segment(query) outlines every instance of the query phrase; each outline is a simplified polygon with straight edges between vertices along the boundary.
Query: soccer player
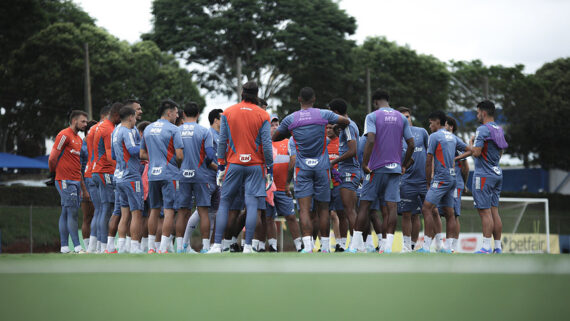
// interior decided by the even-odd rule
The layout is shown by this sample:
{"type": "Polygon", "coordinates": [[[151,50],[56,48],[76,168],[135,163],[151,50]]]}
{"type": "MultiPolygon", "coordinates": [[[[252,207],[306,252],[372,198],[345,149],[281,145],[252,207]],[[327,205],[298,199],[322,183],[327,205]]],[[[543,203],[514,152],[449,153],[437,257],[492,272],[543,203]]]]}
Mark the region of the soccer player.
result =
{"type": "Polygon", "coordinates": [[[407,119],[399,112],[389,107],[389,94],[382,90],[376,90],[371,99],[378,102],[379,109],[367,115],[364,132],[367,138],[363,154],[363,162],[362,167],[366,175],[362,189],[360,203],[354,236],[348,251],[354,253],[363,247],[363,232],[369,219],[369,209],[372,202],[379,198],[381,202],[386,202],[388,223],[386,232],[386,241],[384,245],[383,253],[390,253],[392,247],[395,227],[397,220],[397,204],[400,200],[399,183],[401,174],[405,172],[410,162],[414,147],[414,142],[407,119]],[[402,165],[401,153],[403,137],[409,146],[402,165]]]}
{"type": "Polygon", "coordinates": [[[149,235],[148,239],[149,249],[148,253],[156,253],[155,242],[161,208],[164,210],[164,220],[162,228],[162,235],[159,249],[159,253],[167,253],[168,244],[171,242],[170,237],[174,221],[175,198],[179,188],[179,167],[183,160],[183,144],[179,128],[174,125],[178,116],[178,105],[173,101],[168,99],[161,102],[159,110],[161,118],[147,126],[144,132],[140,152],[140,159],[149,161],[148,168],[150,215],[148,222],[149,235]]]}
{"type": "MultiPolygon", "coordinates": [[[[329,205],[331,219],[333,223],[333,232],[335,232],[335,238],[339,243],[342,236],[341,230],[344,231],[348,231],[348,220],[346,217],[340,192],[341,179],[339,170],[339,166],[337,163],[333,164],[333,161],[339,158],[339,137],[333,124],[326,124],[327,145],[327,149],[329,160],[331,163],[331,199],[329,205]]],[[[318,221],[319,217],[314,212],[314,207],[311,214],[314,215],[312,222],[313,222],[313,234],[315,238],[318,233],[318,221]]]]}
{"type": "Polygon", "coordinates": [[[94,207],[94,214],[91,223],[91,230],[88,249],[87,250],[88,253],[97,253],[101,251],[101,243],[98,239],[99,234],[98,229],[99,222],[102,211],[102,205],[98,188],[93,179],[92,172],[95,161],[95,154],[94,137],[98,128],[109,115],[111,107],[107,105],[102,108],[100,112],[100,121],[89,130],[85,138],[86,146],[87,144],[88,160],[84,175],[88,191],[94,207]]]}
{"type": "Polygon", "coordinates": [[[335,113],[348,119],[351,123],[347,127],[340,132],[339,141],[339,157],[331,162],[331,166],[338,164],[339,168],[341,182],[340,189],[340,197],[341,197],[345,215],[348,220],[350,230],[353,231],[356,223],[356,203],[357,197],[356,192],[361,180],[361,175],[360,164],[358,160],[358,147],[359,131],[357,125],[347,116],[347,103],[342,99],[334,99],[329,104],[329,108],[335,113]]]}
{"type": "MultiPolygon", "coordinates": [[[[212,190],[209,185],[208,180],[208,175],[211,171],[208,167],[216,156],[213,147],[213,138],[211,132],[206,128],[197,123],[200,111],[198,105],[194,102],[189,102],[184,106],[183,115],[183,122],[180,128],[181,136],[184,147],[184,159],[180,168],[182,176],[180,180],[180,190],[177,196],[177,206],[181,215],[178,219],[186,223],[194,203],[197,208],[200,220],[200,230],[202,238],[202,248],[201,253],[206,253],[210,247],[210,222],[208,212],[211,202],[212,190]]],[[[177,252],[183,253],[183,232],[186,225],[182,225],[182,229],[177,237],[177,252]]]]}
{"type": "Polygon", "coordinates": [[[227,224],[230,202],[239,193],[240,187],[244,187],[245,206],[247,211],[245,226],[245,244],[243,253],[253,253],[252,240],[259,215],[258,210],[258,203],[263,202],[266,195],[266,191],[273,182],[273,159],[270,135],[270,123],[269,114],[258,106],[258,84],[254,81],[249,81],[243,85],[241,102],[226,109],[222,115],[219,142],[217,153],[218,161],[218,167],[217,182],[221,187],[221,198],[218,212],[216,217],[215,242],[208,253],[222,253],[221,241],[227,224]]]}
{"type": "MultiPolygon", "coordinates": [[[[269,247],[269,251],[277,251],[276,228],[274,219],[277,215],[284,216],[293,239],[297,251],[301,250],[301,236],[299,226],[295,214],[293,201],[289,187],[291,179],[289,176],[289,171],[291,159],[289,148],[289,138],[284,140],[272,143],[274,160],[274,181],[277,190],[273,192],[274,202],[275,206],[267,206],[266,214],[267,218],[267,231],[269,247]]],[[[279,126],[279,119],[275,114],[271,120],[271,134],[272,136],[279,126]]]]}
{"type": "Polygon", "coordinates": [[[101,243],[101,251],[114,252],[114,244],[108,243],[109,239],[114,242],[115,233],[110,236],[109,225],[113,225],[109,220],[114,209],[115,197],[114,174],[116,167],[116,162],[112,159],[111,146],[111,136],[116,124],[120,123],[119,110],[123,105],[120,103],[114,103],[111,107],[109,115],[98,127],[94,135],[93,142],[95,158],[93,165],[93,179],[99,192],[102,208],[97,227],[98,239],[101,243]]]}
{"type": "Polygon", "coordinates": [[[279,141],[285,138],[290,134],[294,137],[295,147],[297,151],[295,167],[295,177],[294,190],[300,209],[300,216],[304,246],[303,253],[312,253],[313,247],[311,235],[313,229],[310,215],[311,205],[314,198],[320,224],[322,252],[328,252],[330,246],[329,239],[330,227],[329,212],[330,190],[330,163],[326,146],[326,124],[338,124],[343,127],[348,126],[350,122],[347,118],[335,114],[329,110],[321,110],[313,107],[316,99],[314,90],[309,87],[305,87],[300,90],[298,99],[301,109],[284,118],[280,125],[273,135],[273,141],[279,141]]]}
{"type": "MultiPolygon", "coordinates": [[[[208,214],[210,222],[210,238],[212,237],[215,220],[215,215],[219,207],[220,195],[220,191],[219,187],[216,183],[217,161],[217,157],[215,157],[209,167],[210,170],[205,173],[211,193],[210,207],[208,207],[208,214]]],[[[212,137],[212,142],[214,153],[217,149],[219,139],[219,135],[222,109],[214,109],[208,114],[208,118],[210,125],[209,131],[212,137]]],[[[200,217],[197,210],[190,216],[185,229],[183,241],[183,248],[185,248],[187,253],[195,253],[195,252],[190,245],[190,237],[200,221],[200,217]]],[[[223,240],[222,244],[224,248],[224,242],[227,240],[223,240]]],[[[230,243],[227,243],[228,248],[230,243]]]]}
{"type": "MultiPolygon", "coordinates": [[[[457,252],[458,241],[460,230],[460,222],[459,218],[461,213],[461,199],[469,174],[469,166],[466,159],[459,159],[455,161],[456,175],[456,191],[454,194],[454,212],[456,223],[456,229],[455,236],[456,236],[453,240],[452,248],[452,252],[457,252]]],[[[452,116],[447,116],[446,124],[445,129],[450,132],[457,136],[455,133],[457,132],[457,122],[452,116]]],[[[457,150],[456,155],[460,155],[462,153],[457,150]]],[[[441,208],[440,213],[444,212],[441,208]]]]}
{"type": "MultiPolygon", "coordinates": [[[[402,224],[403,242],[402,253],[412,252],[412,214],[419,222],[419,213],[427,192],[427,185],[425,171],[425,165],[427,153],[428,139],[428,133],[424,128],[412,126],[410,109],[403,107],[397,109],[407,118],[414,141],[414,150],[412,156],[413,162],[402,176],[400,184],[400,196],[399,211],[402,215],[402,224]]],[[[404,151],[407,150],[407,145],[404,141],[403,145],[404,151]]]]}
{"type": "Polygon", "coordinates": [[[445,246],[438,251],[451,254],[451,246],[456,236],[455,218],[453,213],[455,186],[456,186],[456,176],[454,164],[454,158],[457,150],[464,151],[466,146],[459,138],[446,130],[445,125],[447,117],[443,111],[435,111],[428,116],[432,133],[429,137],[428,148],[426,162],[426,180],[428,183],[428,191],[422,207],[422,213],[424,217],[424,240],[423,247],[417,251],[420,253],[429,253],[432,240],[434,236],[434,219],[433,214],[438,204],[443,208],[444,215],[446,219],[446,239],[445,246]],[[432,181],[432,170],[434,175],[432,181]]]}
{"type": "Polygon", "coordinates": [[[483,236],[483,247],[475,253],[487,254],[492,253],[502,253],[501,241],[502,227],[502,222],[498,211],[499,199],[502,186],[502,171],[499,165],[503,150],[508,147],[502,128],[494,122],[495,106],[491,101],[486,100],[481,102],[477,106],[477,118],[481,125],[477,129],[475,136],[471,138],[467,153],[458,156],[457,159],[463,158],[471,153],[474,158],[474,163],[475,167],[472,184],[472,190],[475,206],[478,210],[482,222],[483,236]],[[491,251],[491,235],[494,239],[494,249],[491,251]]]}
{"type": "Polygon", "coordinates": [[[74,252],[79,253],[84,253],[80,243],[78,234],[77,213],[80,204],[81,186],[81,166],[79,157],[82,144],[82,140],[78,134],[79,131],[84,131],[87,125],[87,115],[84,111],[75,110],[71,112],[69,119],[70,126],[57,134],[48,162],[50,172],[55,172],[55,184],[61,198],[61,202],[62,210],[59,221],[59,227],[61,247],[61,253],[69,253],[68,239],[70,234],[74,245],[74,252]]]}
{"type": "MultiPolygon", "coordinates": [[[[81,172],[82,176],[81,187],[82,192],[81,209],[83,214],[82,229],[82,233],[85,249],[87,250],[89,246],[89,242],[90,238],[87,236],[91,235],[91,225],[93,220],[94,214],[94,208],[93,204],[88,187],[88,181],[85,175],[85,173],[90,165],[89,152],[87,146],[87,142],[84,138],[82,145],[80,154],[81,172]]],[[[87,124],[84,132],[87,136],[87,134],[93,126],[97,124],[97,121],[91,119],[87,124]]]]}

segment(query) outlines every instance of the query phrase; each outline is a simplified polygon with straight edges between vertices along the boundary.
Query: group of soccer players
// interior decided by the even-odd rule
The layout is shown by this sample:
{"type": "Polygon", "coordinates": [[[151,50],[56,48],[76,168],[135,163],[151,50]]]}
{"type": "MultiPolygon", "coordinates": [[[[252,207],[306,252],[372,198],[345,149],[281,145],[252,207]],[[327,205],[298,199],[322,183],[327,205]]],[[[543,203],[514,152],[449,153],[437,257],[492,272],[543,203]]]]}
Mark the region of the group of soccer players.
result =
{"type": "Polygon", "coordinates": [[[370,252],[391,253],[398,215],[402,216],[403,252],[429,253],[433,240],[437,252],[451,253],[457,251],[461,197],[469,170],[465,158],[473,156],[475,166],[472,189],[475,206],[480,214],[483,230],[483,247],[476,253],[501,253],[501,220],[497,209],[503,179],[499,161],[507,144],[502,130],[494,121],[495,105],[488,100],[477,104],[477,117],[481,125],[467,145],[456,134],[457,122],[440,110],[429,114],[430,136],[424,128],[413,127],[411,110],[402,106],[396,110],[390,107],[388,92],[376,90],[372,98],[374,111],[366,116],[363,136],[349,116],[347,103],[341,98],[328,102],[328,109],[313,108],[317,96],[311,87],[302,88],[298,97],[300,109],[282,119],[265,111],[268,103],[257,97],[259,85],[251,80],[242,87],[241,102],[224,110],[214,109],[208,115],[210,129],[198,124],[201,107],[191,101],[182,106],[171,100],[162,101],[158,111],[159,119],[152,123],[141,122],[142,108],[138,101],[132,100],[102,108],[99,122],[88,121],[86,112],[72,111],[69,126],[57,135],[49,160],[50,171],[55,172],[56,187],[61,196],[62,211],[59,223],[62,253],[197,253],[190,243],[192,233],[198,226],[202,241],[195,249],[202,253],[277,251],[275,216],[284,216],[297,251],[304,253],[315,252],[315,239],[320,241],[320,252],[370,252]],[[83,232],[85,249],[80,245],[76,215],[80,204],[84,213],[83,232]],[[425,221],[423,247],[416,246],[421,226],[420,213],[425,221]],[[371,230],[378,234],[378,248],[373,247],[371,230]],[[336,242],[335,248],[330,243],[331,220],[336,242]],[[442,228],[442,216],[446,220],[445,243],[442,228]],[[236,240],[245,227],[241,246],[236,240]],[[86,133],[84,141],[78,134],[79,130],[86,133]],[[70,235],[75,248],[70,248],[68,242],[70,235]],[[295,203],[299,214],[298,222],[295,213],[295,203]]]}

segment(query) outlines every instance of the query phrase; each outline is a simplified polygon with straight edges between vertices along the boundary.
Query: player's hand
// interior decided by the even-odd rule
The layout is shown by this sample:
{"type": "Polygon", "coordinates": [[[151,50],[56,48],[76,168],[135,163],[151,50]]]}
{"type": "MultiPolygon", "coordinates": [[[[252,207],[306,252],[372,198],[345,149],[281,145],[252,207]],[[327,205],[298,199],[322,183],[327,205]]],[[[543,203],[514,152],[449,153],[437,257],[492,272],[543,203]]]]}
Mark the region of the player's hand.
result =
{"type": "Polygon", "coordinates": [[[274,180],[273,177],[273,172],[272,167],[268,167],[267,169],[267,173],[265,179],[266,186],[265,187],[266,191],[270,189],[272,185],[274,180]]]}
{"type": "Polygon", "coordinates": [[[404,175],[406,171],[406,166],[401,166],[402,169],[402,173],[400,174],[404,175]]]}
{"type": "Polygon", "coordinates": [[[370,174],[371,172],[370,167],[369,169],[368,165],[362,165],[362,168],[365,174],[370,174]]]}
{"type": "Polygon", "coordinates": [[[286,195],[291,198],[293,197],[291,191],[290,186],[289,188],[289,184],[287,184],[287,186],[285,190],[286,195]]]}
{"type": "Polygon", "coordinates": [[[469,139],[471,140],[469,141],[471,146],[475,145],[474,144],[475,138],[475,136],[473,136],[469,139]]]}
{"type": "Polygon", "coordinates": [[[220,187],[222,186],[226,171],[225,165],[218,165],[218,170],[216,180],[217,185],[220,187]]]}

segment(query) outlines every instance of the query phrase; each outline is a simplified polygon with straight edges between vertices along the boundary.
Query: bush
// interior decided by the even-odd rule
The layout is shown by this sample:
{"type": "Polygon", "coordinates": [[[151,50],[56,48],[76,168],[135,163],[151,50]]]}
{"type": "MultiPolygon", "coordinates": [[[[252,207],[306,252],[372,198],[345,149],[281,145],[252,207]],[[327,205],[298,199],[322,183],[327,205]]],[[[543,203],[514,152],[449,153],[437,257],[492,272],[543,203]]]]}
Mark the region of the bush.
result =
{"type": "Polygon", "coordinates": [[[0,189],[0,205],[9,206],[27,206],[31,205],[38,206],[60,206],[60,197],[55,187],[56,186],[42,187],[14,186],[2,186],[0,189]]]}

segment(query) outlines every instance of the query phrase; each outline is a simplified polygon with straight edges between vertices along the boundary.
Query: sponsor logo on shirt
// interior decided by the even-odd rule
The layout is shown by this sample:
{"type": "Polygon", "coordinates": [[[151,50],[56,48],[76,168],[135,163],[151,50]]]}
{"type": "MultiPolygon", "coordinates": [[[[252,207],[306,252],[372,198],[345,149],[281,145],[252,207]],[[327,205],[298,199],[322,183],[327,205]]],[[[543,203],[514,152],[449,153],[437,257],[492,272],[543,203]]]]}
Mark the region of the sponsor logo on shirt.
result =
{"type": "Polygon", "coordinates": [[[499,167],[495,166],[492,168],[493,170],[497,175],[501,175],[501,169],[499,167]]]}
{"type": "Polygon", "coordinates": [[[135,184],[135,191],[136,193],[140,193],[141,191],[140,181],[136,181],[135,184]]]}
{"type": "Polygon", "coordinates": [[[242,162],[246,163],[250,161],[251,161],[251,154],[240,154],[240,156],[239,160],[242,162]]]}
{"type": "MultiPolygon", "coordinates": [[[[480,177],[475,177],[475,188],[476,190],[480,190],[481,188],[481,182],[480,177]]],[[[476,205],[475,202],[474,204],[476,205]]]]}
{"type": "Polygon", "coordinates": [[[423,151],[423,147],[415,147],[414,150],[414,152],[422,152],[423,151]]]}
{"type": "Polygon", "coordinates": [[[395,116],[387,116],[389,115],[385,116],[384,121],[387,122],[397,122],[397,117],[395,116]]]}
{"type": "Polygon", "coordinates": [[[183,170],[183,176],[187,178],[191,178],[195,176],[195,170],[191,169],[187,169],[189,170],[183,170]]]}
{"type": "Polygon", "coordinates": [[[434,188],[438,188],[439,182],[440,181],[433,181],[432,186],[430,187],[434,188]]]}
{"type": "Polygon", "coordinates": [[[150,130],[150,134],[153,135],[157,135],[161,133],[162,129],[163,128],[151,128],[150,130]]]}
{"type": "Polygon", "coordinates": [[[252,111],[252,109],[247,107],[240,107],[241,110],[245,110],[252,111]]]}
{"type": "Polygon", "coordinates": [[[154,175],[160,175],[162,172],[162,167],[153,167],[151,171],[151,174],[154,175]]]}
{"type": "Polygon", "coordinates": [[[385,166],[385,167],[389,169],[394,169],[398,167],[398,163],[392,163],[385,166]]]}
{"type": "Polygon", "coordinates": [[[185,137],[189,136],[192,137],[194,133],[194,130],[184,130],[181,132],[181,136],[185,136],[185,137]]]}
{"type": "Polygon", "coordinates": [[[71,154],[80,155],[80,151],[74,150],[76,149],[71,149],[70,152],[71,154]]]}
{"type": "Polygon", "coordinates": [[[307,166],[312,167],[316,166],[319,163],[317,159],[306,159],[305,163],[306,163],[307,166]]]}

